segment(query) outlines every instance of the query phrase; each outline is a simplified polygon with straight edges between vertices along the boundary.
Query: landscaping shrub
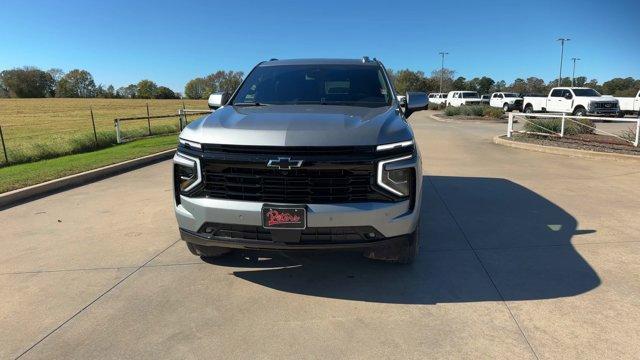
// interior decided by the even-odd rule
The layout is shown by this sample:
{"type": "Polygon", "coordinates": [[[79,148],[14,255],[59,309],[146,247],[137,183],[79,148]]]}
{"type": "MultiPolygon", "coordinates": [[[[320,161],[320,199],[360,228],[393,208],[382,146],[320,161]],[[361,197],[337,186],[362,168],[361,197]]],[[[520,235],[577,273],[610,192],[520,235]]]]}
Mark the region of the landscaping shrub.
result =
{"type": "Polygon", "coordinates": [[[461,107],[447,107],[444,112],[446,116],[452,116],[461,115],[462,111],[461,112],[461,107]]]}
{"type": "Polygon", "coordinates": [[[502,109],[494,108],[484,105],[470,105],[472,106],[447,107],[444,112],[446,116],[454,116],[461,115],[466,116],[485,117],[500,118],[503,114],[502,109]]]}
{"type": "MultiPolygon", "coordinates": [[[[537,119],[531,119],[524,123],[524,131],[543,133],[555,133],[559,134],[561,132],[562,122],[561,118],[541,118],[537,119]]],[[[568,135],[591,134],[595,132],[592,128],[594,125],[593,121],[587,118],[575,120],[575,122],[568,119],[565,122],[565,127],[564,134],[568,135]]]]}
{"type": "Polygon", "coordinates": [[[486,107],[485,110],[484,115],[485,117],[496,118],[500,118],[504,115],[504,111],[500,108],[490,107],[486,107]]]}

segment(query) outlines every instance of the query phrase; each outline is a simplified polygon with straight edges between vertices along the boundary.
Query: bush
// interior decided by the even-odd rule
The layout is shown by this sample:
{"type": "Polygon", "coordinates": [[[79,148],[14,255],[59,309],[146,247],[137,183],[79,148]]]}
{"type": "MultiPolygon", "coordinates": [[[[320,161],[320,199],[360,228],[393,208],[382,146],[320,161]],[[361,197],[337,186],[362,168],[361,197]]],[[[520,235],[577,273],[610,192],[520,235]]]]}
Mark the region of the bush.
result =
{"type": "Polygon", "coordinates": [[[500,108],[490,107],[486,107],[485,109],[484,116],[487,117],[496,118],[500,118],[504,115],[504,111],[500,108]]]}
{"type": "MultiPolygon", "coordinates": [[[[561,132],[562,122],[561,118],[540,118],[538,119],[530,119],[524,123],[524,130],[529,132],[548,133],[555,133],[559,134],[561,132]]],[[[564,134],[569,135],[590,134],[594,133],[594,124],[592,120],[585,118],[584,119],[574,120],[565,119],[565,127],[564,134]]]]}
{"type": "Polygon", "coordinates": [[[447,107],[444,112],[446,116],[452,116],[461,115],[462,111],[461,112],[461,107],[447,107]]]}
{"type": "Polygon", "coordinates": [[[503,114],[502,109],[494,108],[484,105],[473,105],[471,106],[447,107],[444,112],[446,116],[454,116],[461,115],[466,116],[485,117],[500,118],[503,114]]]}

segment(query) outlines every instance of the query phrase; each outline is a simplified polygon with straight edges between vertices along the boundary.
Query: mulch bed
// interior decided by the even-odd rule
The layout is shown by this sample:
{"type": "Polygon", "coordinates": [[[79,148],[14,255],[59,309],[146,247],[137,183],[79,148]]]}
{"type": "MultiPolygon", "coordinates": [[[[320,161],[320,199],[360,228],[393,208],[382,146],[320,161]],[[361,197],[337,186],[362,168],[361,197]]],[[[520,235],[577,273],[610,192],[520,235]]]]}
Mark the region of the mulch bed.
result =
{"type": "Polygon", "coordinates": [[[640,147],[635,147],[631,144],[615,137],[607,135],[593,134],[585,134],[566,136],[562,138],[558,137],[532,136],[523,134],[514,134],[511,140],[542,145],[594,151],[612,153],[616,153],[640,156],[640,147]]]}

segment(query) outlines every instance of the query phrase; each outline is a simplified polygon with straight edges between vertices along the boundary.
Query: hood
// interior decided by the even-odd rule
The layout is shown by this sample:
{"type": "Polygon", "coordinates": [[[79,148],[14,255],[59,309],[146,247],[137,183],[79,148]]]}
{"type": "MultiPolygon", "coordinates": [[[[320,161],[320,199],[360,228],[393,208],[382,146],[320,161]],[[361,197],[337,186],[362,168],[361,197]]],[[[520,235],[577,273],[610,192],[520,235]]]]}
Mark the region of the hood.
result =
{"type": "Polygon", "coordinates": [[[601,96],[599,97],[596,96],[592,97],[580,97],[581,99],[585,99],[590,102],[602,102],[617,103],[618,101],[614,97],[606,96],[601,96]]]}
{"type": "Polygon", "coordinates": [[[368,108],[364,107],[324,105],[274,105],[250,107],[229,106],[222,107],[211,114],[189,124],[179,136],[183,139],[200,143],[257,146],[349,146],[376,145],[410,140],[413,136],[411,129],[393,107],[368,108]]]}

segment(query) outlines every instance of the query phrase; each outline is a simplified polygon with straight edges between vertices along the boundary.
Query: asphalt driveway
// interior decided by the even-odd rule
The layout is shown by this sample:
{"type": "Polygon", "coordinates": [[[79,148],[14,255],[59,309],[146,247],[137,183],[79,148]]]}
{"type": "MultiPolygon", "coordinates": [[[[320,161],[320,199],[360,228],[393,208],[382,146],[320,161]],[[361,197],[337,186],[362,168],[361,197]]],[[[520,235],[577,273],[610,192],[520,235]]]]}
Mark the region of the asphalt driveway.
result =
{"type": "Polygon", "coordinates": [[[431,120],[426,111],[414,114],[411,120],[423,155],[424,181],[421,254],[411,267],[372,262],[354,253],[239,253],[207,263],[191,255],[179,238],[172,209],[170,165],[168,161],[0,211],[0,358],[86,359],[93,358],[501,358],[612,358],[638,358],[640,343],[640,163],[582,159],[509,148],[493,144],[491,138],[505,130],[504,124],[446,123],[431,120]]]}

